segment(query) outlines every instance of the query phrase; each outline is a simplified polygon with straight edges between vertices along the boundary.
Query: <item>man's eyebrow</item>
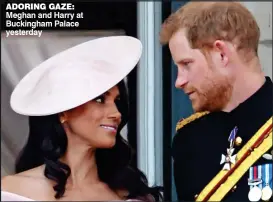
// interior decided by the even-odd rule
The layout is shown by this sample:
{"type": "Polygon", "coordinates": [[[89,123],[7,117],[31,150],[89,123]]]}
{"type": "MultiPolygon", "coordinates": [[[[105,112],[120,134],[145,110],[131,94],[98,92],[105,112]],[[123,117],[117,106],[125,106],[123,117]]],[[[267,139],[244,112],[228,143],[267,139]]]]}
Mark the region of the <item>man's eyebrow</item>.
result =
{"type": "Polygon", "coordinates": [[[175,63],[176,65],[180,63],[187,62],[192,62],[193,60],[193,59],[189,57],[185,58],[187,57],[183,58],[179,60],[176,62],[175,63]]]}

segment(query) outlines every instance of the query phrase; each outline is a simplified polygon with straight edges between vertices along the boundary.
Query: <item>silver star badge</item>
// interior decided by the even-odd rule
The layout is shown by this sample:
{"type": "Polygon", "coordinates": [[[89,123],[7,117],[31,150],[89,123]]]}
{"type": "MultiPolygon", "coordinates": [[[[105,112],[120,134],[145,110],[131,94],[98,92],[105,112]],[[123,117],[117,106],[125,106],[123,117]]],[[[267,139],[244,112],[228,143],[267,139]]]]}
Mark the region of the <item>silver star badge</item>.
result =
{"type": "Polygon", "coordinates": [[[223,170],[230,170],[231,168],[231,164],[235,164],[236,162],[236,158],[237,154],[236,154],[232,156],[233,152],[234,152],[234,148],[230,148],[232,149],[227,149],[227,155],[223,155],[222,153],[222,157],[221,160],[220,165],[224,163],[223,170]]]}

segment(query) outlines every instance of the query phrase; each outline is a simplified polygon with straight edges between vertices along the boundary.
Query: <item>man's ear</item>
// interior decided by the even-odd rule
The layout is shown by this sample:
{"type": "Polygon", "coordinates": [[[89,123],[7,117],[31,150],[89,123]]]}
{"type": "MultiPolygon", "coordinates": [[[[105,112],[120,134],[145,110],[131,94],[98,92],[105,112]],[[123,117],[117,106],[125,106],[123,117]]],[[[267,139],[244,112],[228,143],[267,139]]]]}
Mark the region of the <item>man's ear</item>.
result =
{"type": "Polygon", "coordinates": [[[219,55],[219,56],[224,66],[227,66],[228,62],[229,63],[231,56],[231,51],[229,45],[228,46],[227,42],[220,40],[216,40],[213,44],[213,49],[220,54],[219,55]]]}

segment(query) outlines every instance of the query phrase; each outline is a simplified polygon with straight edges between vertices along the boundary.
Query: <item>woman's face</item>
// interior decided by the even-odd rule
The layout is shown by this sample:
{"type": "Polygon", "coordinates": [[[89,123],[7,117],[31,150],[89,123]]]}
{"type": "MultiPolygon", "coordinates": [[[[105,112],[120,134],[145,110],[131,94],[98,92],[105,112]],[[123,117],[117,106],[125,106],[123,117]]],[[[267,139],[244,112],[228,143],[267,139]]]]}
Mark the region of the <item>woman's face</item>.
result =
{"type": "Polygon", "coordinates": [[[68,133],[75,139],[82,141],[82,140],[90,146],[94,148],[109,148],[114,146],[116,141],[116,136],[118,127],[121,121],[121,115],[117,108],[117,102],[119,102],[119,90],[117,86],[115,86],[102,95],[78,107],[68,111],[64,113],[67,120],[65,123],[65,129],[70,131],[68,133]]]}

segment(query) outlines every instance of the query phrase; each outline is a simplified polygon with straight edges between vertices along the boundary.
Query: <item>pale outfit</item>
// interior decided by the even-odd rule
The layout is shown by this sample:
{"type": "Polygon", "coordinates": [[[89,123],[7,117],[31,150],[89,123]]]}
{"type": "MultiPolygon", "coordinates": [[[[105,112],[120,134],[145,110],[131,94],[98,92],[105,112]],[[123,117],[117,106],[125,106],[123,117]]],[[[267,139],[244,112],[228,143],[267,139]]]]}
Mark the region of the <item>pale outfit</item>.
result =
{"type": "MultiPolygon", "coordinates": [[[[10,192],[2,191],[1,192],[1,201],[36,201],[34,200],[29,198],[16,194],[10,192]]],[[[142,200],[132,199],[130,199],[128,200],[125,201],[140,201],[142,200]]]]}
{"type": "Polygon", "coordinates": [[[1,191],[1,201],[35,201],[31,199],[20,195],[9,192],[3,191],[1,191]]]}

